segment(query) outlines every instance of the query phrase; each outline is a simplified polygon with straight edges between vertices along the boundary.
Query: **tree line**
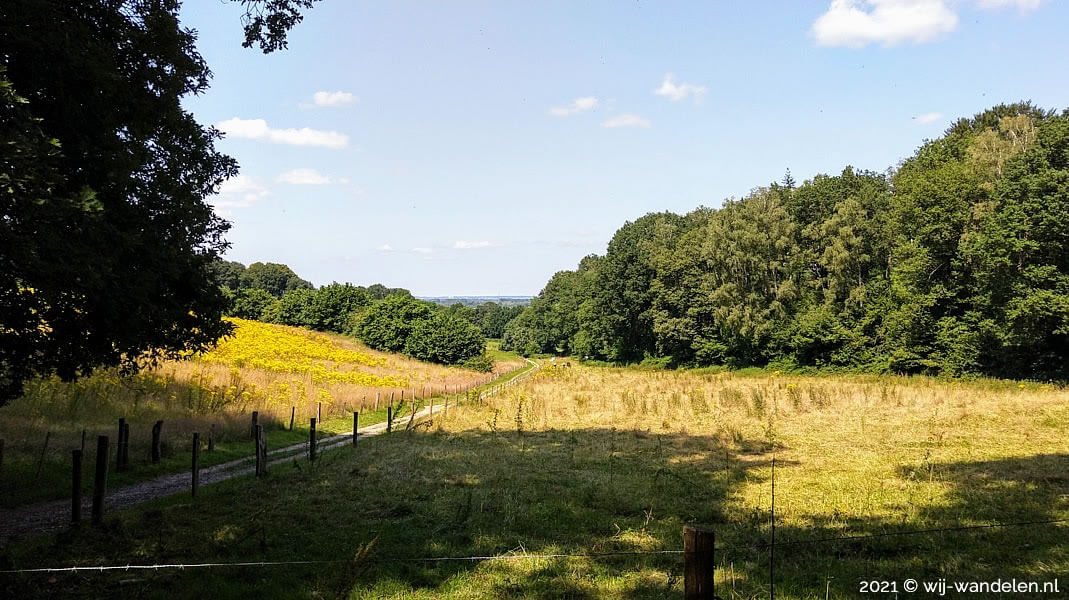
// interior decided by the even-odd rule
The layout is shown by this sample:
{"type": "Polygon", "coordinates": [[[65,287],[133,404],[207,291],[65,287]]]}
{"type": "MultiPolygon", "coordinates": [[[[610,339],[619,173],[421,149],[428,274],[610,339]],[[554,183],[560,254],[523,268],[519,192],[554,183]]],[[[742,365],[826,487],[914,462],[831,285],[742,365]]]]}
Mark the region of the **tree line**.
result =
{"type": "Polygon", "coordinates": [[[526,353],[564,353],[613,362],[646,362],[667,366],[772,366],[785,369],[811,368],[882,372],[1066,379],[1069,366],[1069,110],[1058,113],[1017,102],[956,121],[940,138],[925,141],[912,156],[883,174],[846,167],[838,176],[819,175],[798,185],[791,176],[715,208],[701,207],[687,214],[652,213],[624,225],[613,236],[604,255],[586,256],[575,270],[556,273],[529,307],[507,326],[502,346],[526,353]]]}
{"type": "Polygon", "coordinates": [[[489,371],[493,363],[485,354],[485,337],[501,337],[509,320],[519,314],[521,307],[506,307],[490,301],[471,308],[459,303],[446,307],[414,298],[408,290],[376,284],[366,287],[336,282],[316,288],[283,264],[256,262],[247,267],[237,262],[220,260],[214,263],[211,270],[229,303],[224,313],[229,316],[351,335],[359,338],[373,348],[385,351],[403,353],[416,359],[439,363],[461,365],[478,370],[489,371]]]}

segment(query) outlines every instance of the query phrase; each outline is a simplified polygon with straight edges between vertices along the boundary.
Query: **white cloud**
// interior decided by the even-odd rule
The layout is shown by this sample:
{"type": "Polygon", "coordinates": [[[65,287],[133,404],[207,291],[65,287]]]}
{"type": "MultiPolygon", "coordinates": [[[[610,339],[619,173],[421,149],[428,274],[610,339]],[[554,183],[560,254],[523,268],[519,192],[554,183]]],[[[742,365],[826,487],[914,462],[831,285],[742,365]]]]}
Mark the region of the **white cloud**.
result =
{"type": "Polygon", "coordinates": [[[416,247],[411,249],[411,251],[416,253],[423,254],[429,254],[433,252],[432,248],[426,247],[416,247]]]}
{"type": "Polygon", "coordinates": [[[236,117],[216,124],[217,128],[228,135],[235,137],[268,141],[278,143],[302,146],[317,146],[335,149],[345,148],[348,143],[348,136],[335,131],[326,131],[307,128],[295,129],[272,129],[264,119],[242,119],[236,117]]]}
{"type": "Polygon", "coordinates": [[[937,112],[931,112],[911,117],[915,122],[919,124],[925,124],[934,122],[942,119],[943,115],[937,112]]]}
{"type": "Polygon", "coordinates": [[[239,174],[224,181],[220,186],[218,194],[208,200],[220,214],[230,215],[235,208],[247,208],[267,197],[270,193],[268,189],[254,178],[239,174]]]}
{"type": "Polygon", "coordinates": [[[603,122],[601,126],[608,128],[633,127],[650,128],[651,122],[647,119],[637,115],[629,113],[625,113],[611,118],[603,122]]]}
{"type": "Polygon", "coordinates": [[[660,88],[653,90],[653,94],[666,97],[674,101],[683,100],[689,96],[693,96],[695,100],[699,99],[707,92],[704,86],[688,83],[677,84],[673,81],[674,77],[671,73],[665,75],[660,88]]]}
{"type": "Polygon", "coordinates": [[[322,174],[311,168],[297,168],[280,174],[277,178],[278,182],[296,185],[314,185],[335,184],[348,184],[348,178],[332,178],[322,174]]]}
{"type": "Polygon", "coordinates": [[[979,0],[979,7],[986,9],[999,9],[1010,6],[1016,7],[1019,11],[1024,12],[1037,9],[1044,0],[979,0]]]}
{"type": "Polygon", "coordinates": [[[811,28],[811,32],[820,46],[844,46],[857,48],[873,43],[891,46],[905,42],[922,43],[930,41],[942,34],[954,31],[958,23],[958,16],[947,4],[946,0],[832,0],[828,10],[815,20],[811,28]]]}
{"type": "Polygon", "coordinates": [[[393,250],[392,246],[388,244],[384,244],[384,245],[378,247],[377,250],[384,252],[389,252],[393,250]]]}
{"type": "Polygon", "coordinates": [[[468,241],[460,240],[455,242],[454,247],[456,249],[473,249],[490,247],[491,243],[488,241],[468,241]]]}
{"type": "Polygon", "coordinates": [[[335,106],[353,103],[360,100],[351,93],[339,91],[330,92],[326,91],[318,91],[313,94],[313,101],[316,106],[335,106]]]}
{"type": "Polygon", "coordinates": [[[549,110],[550,114],[554,116],[568,116],[589,110],[595,108],[598,104],[598,98],[591,96],[586,97],[580,97],[573,101],[570,105],[561,107],[554,107],[549,110]]]}

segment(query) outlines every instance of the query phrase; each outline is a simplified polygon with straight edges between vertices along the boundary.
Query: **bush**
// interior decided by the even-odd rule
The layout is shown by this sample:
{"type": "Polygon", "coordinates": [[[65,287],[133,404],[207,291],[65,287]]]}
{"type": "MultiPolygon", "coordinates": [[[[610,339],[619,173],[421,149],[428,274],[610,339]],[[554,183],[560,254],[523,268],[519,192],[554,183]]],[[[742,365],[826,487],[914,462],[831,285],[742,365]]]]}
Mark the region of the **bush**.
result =
{"type": "Polygon", "coordinates": [[[355,332],[358,337],[371,347],[382,351],[399,352],[405,350],[409,336],[416,325],[430,319],[433,314],[432,308],[426,303],[415,299],[410,296],[392,295],[367,310],[357,327],[355,332]]]}
{"type": "Polygon", "coordinates": [[[494,363],[492,359],[485,353],[478,356],[468,359],[461,363],[461,366],[467,369],[487,373],[492,371],[494,363]]]}
{"type": "Polygon", "coordinates": [[[418,321],[412,328],[404,346],[404,353],[416,359],[447,364],[458,364],[481,355],[485,348],[485,341],[479,328],[460,318],[447,313],[439,313],[428,319],[418,321]]]}

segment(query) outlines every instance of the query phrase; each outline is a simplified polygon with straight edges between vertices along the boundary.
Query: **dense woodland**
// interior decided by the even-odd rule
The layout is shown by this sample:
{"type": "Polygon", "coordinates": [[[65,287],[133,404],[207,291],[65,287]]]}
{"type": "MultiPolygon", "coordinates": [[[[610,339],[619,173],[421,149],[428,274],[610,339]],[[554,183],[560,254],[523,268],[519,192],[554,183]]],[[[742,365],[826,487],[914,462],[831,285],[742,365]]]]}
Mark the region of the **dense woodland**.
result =
{"type": "Polygon", "coordinates": [[[489,301],[472,308],[458,303],[446,307],[414,298],[408,290],[375,284],[367,287],[335,283],[316,288],[283,264],[257,262],[246,267],[239,262],[217,261],[211,268],[230,304],[225,314],[230,316],[352,335],[379,350],[404,353],[417,359],[446,364],[459,364],[479,370],[489,370],[493,364],[484,354],[486,337],[502,337],[507,323],[520,313],[522,307],[506,307],[489,301]]]}
{"type": "Polygon", "coordinates": [[[574,271],[557,272],[525,311],[507,327],[503,345],[527,354],[557,352],[616,362],[644,361],[659,365],[764,365],[887,372],[1067,379],[1069,355],[1069,110],[1059,114],[1022,103],[1000,106],[953,124],[941,138],[925,142],[911,157],[884,174],[846,168],[837,176],[819,175],[799,185],[790,176],[716,209],[701,207],[687,214],[653,213],[623,225],[612,238],[604,255],[585,256],[574,271]]]}

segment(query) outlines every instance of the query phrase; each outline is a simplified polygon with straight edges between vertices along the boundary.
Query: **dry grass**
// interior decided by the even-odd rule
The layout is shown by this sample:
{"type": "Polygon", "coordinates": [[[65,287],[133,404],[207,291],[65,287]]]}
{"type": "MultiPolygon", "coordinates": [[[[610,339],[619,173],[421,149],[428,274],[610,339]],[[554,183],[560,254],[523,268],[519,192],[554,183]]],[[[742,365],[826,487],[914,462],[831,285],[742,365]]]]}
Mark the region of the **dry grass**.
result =
{"type": "MultiPolygon", "coordinates": [[[[327,433],[351,426],[352,411],[361,411],[365,425],[375,422],[377,408],[416,397],[421,399],[476,385],[487,378],[489,374],[417,361],[398,355],[371,350],[353,338],[290,327],[234,319],[237,327],[235,336],[223,340],[215,351],[186,360],[169,362],[132,376],[122,376],[113,370],[104,370],[69,384],[52,377],[27,383],[24,395],[0,409],[0,439],[4,440],[6,469],[0,470],[0,505],[9,505],[63,495],[70,449],[79,447],[84,429],[91,448],[96,435],[115,435],[115,422],[121,417],[131,424],[131,456],[148,456],[151,427],[156,420],[164,420],[164,456],[190,451],[191,432],[213,429],[222,451],[230,441],[246,441],[251,411],[258,411],[260,422],[278,429],[288,426],[292,410],[298,431],[272,434],[278,444],[300,439],[300,428],[322,409],[319,431],[327,433]]],[[[513,354],[495,362],[495,373],[503,373],[525,365],[513,354]]],[[[156,474],[155,468],[140,472],[143,477],[156,474]]],[[[231,449],[237,454],[245,452],[243,444],[231,449]]],[[[220,460],[231,455],[225,452],[214,457],[220,460]]]]}
{"type": "Polygon", "coordinates": [[[683,562],[678,554],[630,554],[680,549],[682,524],[700,523],[716,530],[718,594],[725,598],[767,597],[771,459],[776,459],[776,596],[784,599],[857,598],[861,580],[1052,580],[1069,572],[1066,525],[1002,528],[902,537],[864,537],[888,533],[977,524],[1069,519],[1069,392],[1049,386],[991,381],[969,383],[898,377],[805,377],[641,371],[553,366],[481,404],[466,404],[424,426],[367,440],[358,447],[325,454],[312,469],[305,463],[258,480],[234,480],[206,488],[196,502],[177,497],[112,516],[109,525],[13,546],[1,560],[20,566],[168,561],[333,560],[348,558],[374,542],[370,560],[344,568],[339,565],[146,573],[133,585],[125,573],[61,576],[53,584],[31,575],[12,582],[14,593],[52,592],[95,598],[120,591],[145,597],[382,598],[680,598],[683,562]],[[416,557],[565,554],[581,556],[494,561],[422,562],[416,557]],[[784,542],[862,535],[844,543],[789,545],[784,542]]]}

